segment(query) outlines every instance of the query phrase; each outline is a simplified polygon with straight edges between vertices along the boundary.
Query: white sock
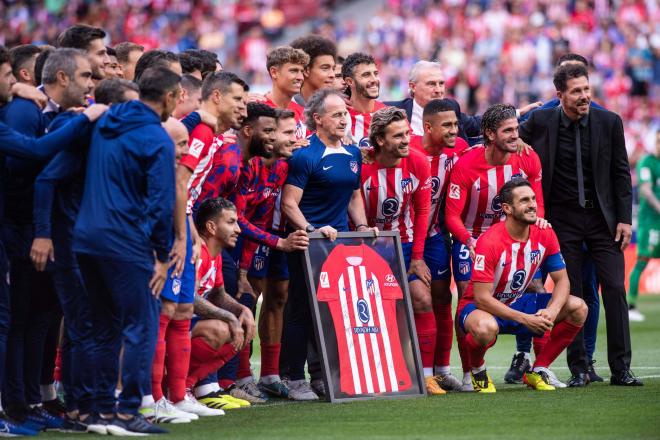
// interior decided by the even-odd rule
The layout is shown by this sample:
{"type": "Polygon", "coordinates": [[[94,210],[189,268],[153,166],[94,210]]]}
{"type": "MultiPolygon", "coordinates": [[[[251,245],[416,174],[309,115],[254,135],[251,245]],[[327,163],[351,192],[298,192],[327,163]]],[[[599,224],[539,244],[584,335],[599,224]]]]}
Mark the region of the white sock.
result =
{"type": "Polygon", "coordinates": [[[535,367],[531,370],[536,373],[541,373],[539,372],[546,371],[544,372],[548,373],[548,368],[544,367],[535,367]]]}
{"type": "Polygon", "coordinates": [[[530,353],[526,352],[519,352],[519,351],[515,353],[517,354],[516,355],[523,353],[525,358],[528,362],[531,362],[531,357],[530,353]]]}
{"type": "Polygon", "coordinates": [[[220,387],[217,382],[213,382],[207,384],[201,385],[195,388],[194,391],[194,395],[197,397],[201,397],[206,395],[220,390],[220,387]]]}
{"type": "Polygon", "coordinates": [[[438,375],[449,375],[450,373],[450,366],[437,366],[437,365],[433,368],[435,368],[435,373],[438,375]]]}
{"type": "Polygon", "coordinates": [[[279,375],[268,375],[260,377],[260,381],[263,383],[269,385],[277,382],[281,382],[281,379],[279,375]]]}
{"type": "Polygon", "coordinates": [[[463,383],[471,383],[471,376],[470,372],[464,372],[463,381],[463,383]]]}
{"type": "Polygon", "coordinates": [[[42,400],[42,402],[45,402],[57,399],[57,395],[54,383],[46,385],[40,385],[40,392],[42,400]]]}
{"type": "Polygon", "coordinates": [[[302,380],[290,380],[289,383],[292,388],[297,386],[305,382],[305,379],[300,379],[302,380]]]}
{"type": "Polygon", "coordinates": [[[141,407],[147,407],[151,406],[155,404],[155,401],[153,395],[149,394],[150,395],[144,395],[143,398],[142,396],[141,407]]]}
{"type": "Polygon", "coordinates": [[[423,373],[424,377],[429,377],[433,376],[433,368],[431,367],[424,367],[423,369],[423,373]]]}
{"type": "Polygon", "coordinates": [[[123,390],[120,389],[115,389],[115,398],[117,398],[121,395],[121,391],[123,390]]]}
{"type": "Polygon", "coordinates": [[[486,370],[486,367],[485,362],[483,365],[477,368],[472,368],[471,370],[472,374],[477,374],[481,372],[486,370]]]}
{"type": "Polygon", "coordinates": [[[252,376],[248,376],[240,379],[237,379],[235,383],[239,387],[251,382],[254,382],[254,378],[252,376]]]}

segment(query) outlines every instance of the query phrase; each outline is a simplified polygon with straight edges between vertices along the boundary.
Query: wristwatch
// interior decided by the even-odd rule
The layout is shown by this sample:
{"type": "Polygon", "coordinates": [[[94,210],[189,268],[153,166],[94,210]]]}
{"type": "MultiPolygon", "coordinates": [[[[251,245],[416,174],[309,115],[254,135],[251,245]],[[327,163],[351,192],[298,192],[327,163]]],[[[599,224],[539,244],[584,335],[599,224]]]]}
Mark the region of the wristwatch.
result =
{"type": "Polygon", "coordinates": [[[305,231],[308,233],[312,233],[315,232],[316,228],[313,225],[309,224],[305,227],[305,231]]]}

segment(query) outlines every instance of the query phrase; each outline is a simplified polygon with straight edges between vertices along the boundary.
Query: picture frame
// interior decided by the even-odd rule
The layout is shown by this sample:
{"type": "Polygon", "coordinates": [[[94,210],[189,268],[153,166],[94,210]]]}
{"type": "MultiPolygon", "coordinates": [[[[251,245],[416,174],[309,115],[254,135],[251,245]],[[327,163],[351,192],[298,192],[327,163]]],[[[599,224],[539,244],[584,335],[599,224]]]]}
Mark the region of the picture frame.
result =
{"type": "Polygon", "coordinates": [[[333,403],[359,400],[418,397],[427,395],[415,329],[412,305],[399,234],[391,231],[383,231],[375,238],[372,232],[341,232],[333,242],[318,233],[310,234],[310,245],[304,253],[305,272],[316,341],[322,367],[327,399],[333,403]]]}

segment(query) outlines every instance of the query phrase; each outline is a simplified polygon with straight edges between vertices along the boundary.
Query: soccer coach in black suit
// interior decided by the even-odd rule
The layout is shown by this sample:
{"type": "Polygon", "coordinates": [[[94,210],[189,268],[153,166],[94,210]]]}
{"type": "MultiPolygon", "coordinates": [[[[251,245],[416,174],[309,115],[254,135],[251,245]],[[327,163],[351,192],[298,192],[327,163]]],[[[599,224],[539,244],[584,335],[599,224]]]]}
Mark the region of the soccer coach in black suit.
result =
{"type": "MultiPolygon", "coordinates": [[[[546,214],[559,239],[562,253],[566,261],[572,294],[582,297],[582,244],[586,244],[595,264],[601,286],[607,327],[608,361],[612,374],[611,385],[643,385],[630,371],[631,347],[624,278],[624,250],[630,242],[632,217],[632,193],[631,174],[625,146],[622,120],[617,114],[589,106],[591,99],[587,69],[583,65],[569,64],[557,69],[553,80],[561,106],[535,111],[519,128],[520,137],[539,154],[542,163],[543,185],[546,214]]],[[[568,349],[568,362],[572,375],[568,386],[584,386],[588,384],[587,366],[583,335],[581,331],[568,349]]]]}

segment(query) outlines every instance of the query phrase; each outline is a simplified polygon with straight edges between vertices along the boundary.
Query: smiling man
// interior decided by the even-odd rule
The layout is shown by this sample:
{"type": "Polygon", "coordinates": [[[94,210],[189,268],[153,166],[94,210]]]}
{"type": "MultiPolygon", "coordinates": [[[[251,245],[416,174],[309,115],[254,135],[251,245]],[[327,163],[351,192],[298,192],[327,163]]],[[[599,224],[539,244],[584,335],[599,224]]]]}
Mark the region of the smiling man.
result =
{"type": "MultiPolygon", "coordinates": [[[[583,242],[589,250],[594,261],[601,288],[607,324],[608,361],[612,374],[611,385],[637,386],[643,383],[630,372],[631,347],[626,298],[623,250],[630,244],[632,216],[632,189],[630,167],[626,151],[622,120],[617,114],[591,106],[591,91],[587,69],[584,65],[572,63],[558,67],[553,78],[560,107],[536,110],[520,128],[521,138],[531,145],[540,156],[544,173],[543,187],[544,197],[548,202],[548,216],[558,237],[566,259],[572,294],[583,298],[582,274],[583,242]]],[[[580,387],[589,384],[584,339],[581,331],[568,350],[568,362],[573,376],[567,385],[580,387]]]]}
{"type": "Polygon", "coordinates": [[[306,130],[303,120],[303,115],[304,107],[294,101],[293,98],[296,94],[300,93],[304,78],[304,72],[309,62],[310,58],[303,50],[294,48],[289,46],[281,46],[272,50],[267,57],[267,69],[272,81],[272,88],[270,92],[265,95],[266,99],[265,103],[273,108],[290,110],[294,112],[297,126],[297,134],[298,138],[305,138],[306,130]]]}

